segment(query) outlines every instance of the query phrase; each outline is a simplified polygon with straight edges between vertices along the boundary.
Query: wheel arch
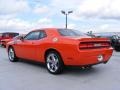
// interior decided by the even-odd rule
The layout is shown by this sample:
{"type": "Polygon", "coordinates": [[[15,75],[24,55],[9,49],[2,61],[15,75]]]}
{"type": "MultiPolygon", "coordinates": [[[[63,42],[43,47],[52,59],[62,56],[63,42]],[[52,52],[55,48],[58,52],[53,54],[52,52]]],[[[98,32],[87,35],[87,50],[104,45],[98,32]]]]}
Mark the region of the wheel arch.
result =
{"type": "Polygon", "coordinates": [[[7,49],[8,50],[10,49],[8,48],[13,48],[14,49],[12,45],[9,45],[7,49]]]}
{"type": "Polygon", "coordinates": [[[46,55],[51,51],[55,51],[58,55],[59,53],[59,55],[62,60],[62,61],[64,65],[64,62],[60,52],[57,50],[53,48],[50,48],[46,50],[44,54],[44,59],[46,59],[46,55]]]}

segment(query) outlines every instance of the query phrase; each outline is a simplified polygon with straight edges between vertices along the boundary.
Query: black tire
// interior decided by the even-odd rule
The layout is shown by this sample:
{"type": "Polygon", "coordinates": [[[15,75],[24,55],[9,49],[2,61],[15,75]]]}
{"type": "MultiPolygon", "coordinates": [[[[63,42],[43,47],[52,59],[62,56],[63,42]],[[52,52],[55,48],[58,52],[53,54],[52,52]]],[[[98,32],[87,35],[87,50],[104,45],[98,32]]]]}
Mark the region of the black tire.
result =
{"type": "Polygon", "coordinates": [[[9,59],[11,62],[15,62],[18,61],[18,58],[17,58],[14,50],[13,47],[10,47],[8,50],[8,55],[9,59]]]}
{"type": "Polygon", "coordinates": [[[52,74],[59,74],[63,72],[64,66],[62,59],[60,55],[60,54],[55,51],[49,51],[45,56],[45,61],[46,67],[49,73],[50,72],[52,74]]]}

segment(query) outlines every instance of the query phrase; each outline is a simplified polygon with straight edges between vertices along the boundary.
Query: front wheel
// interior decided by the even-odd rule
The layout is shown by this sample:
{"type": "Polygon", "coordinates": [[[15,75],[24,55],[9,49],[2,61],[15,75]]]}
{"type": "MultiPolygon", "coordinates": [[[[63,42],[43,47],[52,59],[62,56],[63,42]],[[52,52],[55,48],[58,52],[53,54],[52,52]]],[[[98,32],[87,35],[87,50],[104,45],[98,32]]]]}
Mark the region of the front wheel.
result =
{"type": "Polygon", "coordinates": [[[56,52],[55,51],[52,51],[48,52],[48,53],[45,58],[46,58],[46,66],[48,71],[53,74],[59,74],[63,72],[63,67],[64,67],[61,56],[56,52]]]}
{"type": "Polygon", "coordinates": [[[10,61],[13,62],[19,61],[18,60],[18,58],[16,57],[14,49],[11,47],[8,49],[8,56],[10,61]]]}

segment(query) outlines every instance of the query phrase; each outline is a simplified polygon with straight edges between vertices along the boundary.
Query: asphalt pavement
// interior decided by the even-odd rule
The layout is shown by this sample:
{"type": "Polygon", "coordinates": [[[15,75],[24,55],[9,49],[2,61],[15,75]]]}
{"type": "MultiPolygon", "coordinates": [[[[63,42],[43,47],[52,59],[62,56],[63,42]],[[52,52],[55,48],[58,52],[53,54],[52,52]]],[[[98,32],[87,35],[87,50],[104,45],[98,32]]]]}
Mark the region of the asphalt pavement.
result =
{"type": "Polygon", "coordinates": [[[67,68],[64,73],[59,75],[55,75],[49,74],[44,65],[38,64],[36,63],[26,62],[22,60],[21,60],[18,62],[13,63],[8,60],[8,58],[7,53],[5,48],[0,47],[0,90],[120,90],[120,52],[118,52],[114,51],[113,55],[109,62],[106,64],[101,64],[93,66],[93,68],[88,70],[83,70],[79,68],[67,68]]]}

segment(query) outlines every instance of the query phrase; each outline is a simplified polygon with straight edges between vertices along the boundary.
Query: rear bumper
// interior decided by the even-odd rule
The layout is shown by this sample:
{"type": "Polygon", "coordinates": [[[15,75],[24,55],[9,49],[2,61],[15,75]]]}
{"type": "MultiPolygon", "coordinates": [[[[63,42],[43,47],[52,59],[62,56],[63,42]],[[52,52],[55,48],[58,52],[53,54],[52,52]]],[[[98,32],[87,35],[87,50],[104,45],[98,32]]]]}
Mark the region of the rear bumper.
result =
{"type": "Polygon", "coordinates": [[[113,48],[108,48],[110,49],[107,48],[103,48],[105,49],[101,49],[89,50],[80,50],[77,52],[73,52],[73,54],[69,56],[67,56],[65,62],[64,61],[65,65],[78,66],[82,66],[93,65],[101,63],[105,63],[108,62],[108,61],[112,55],[113,51],[113,48]],[[103,60],[101,61],[98,60],[98,56],[101,55],[103,56],[103,60]]]}

